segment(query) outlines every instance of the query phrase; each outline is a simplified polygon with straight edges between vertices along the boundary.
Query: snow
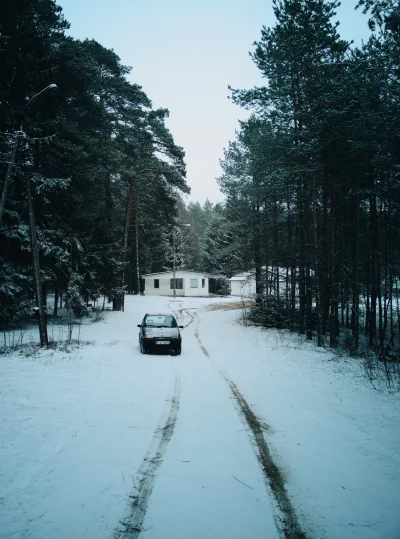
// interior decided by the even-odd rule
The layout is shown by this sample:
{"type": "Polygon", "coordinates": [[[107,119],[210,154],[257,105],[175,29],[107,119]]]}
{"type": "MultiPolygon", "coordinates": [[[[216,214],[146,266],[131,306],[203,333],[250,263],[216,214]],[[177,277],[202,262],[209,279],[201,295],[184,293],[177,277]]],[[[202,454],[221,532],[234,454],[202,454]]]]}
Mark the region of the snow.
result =
{"type": "MultiPolygon", "coordinates": [[[[239,539],[278,538],[276,502],[265,483],[248,429],[220,372],[225,373],[237,386],[257,416],[269,426],[265,436],[276,462],[285,472],[288,493],[307,537],[334,539],[395,539],[400,537],[400,415],[399,395],[374,390],[365,378],[359,360],[334,356],[330,351],[320,350],[291,334],[239,325],[237,310],[208,310],[210,304],[237,302],[237,298],[180,298],[127,296],[124,312],[106,312],[103,320],[80,328],[81,345],[45,350],[27,348],[0,356],[0,406],[2,410],[0,452],[0,538],[42,539],[111,538],[130,512],[130,496],[137,493],[150,449],[161,434],[160,426],[175,393],[180,398],[176,424],[153,484],[140,536],[146,539],[239,539]],[[138,327],[145,312],[176,312],[184,328],[182,355],[175,357],[165,354],[141,355],[137,343],[138,327]]],[[[59,328],[51,328],[54,336],[66,334],[59,328]]]]}
{"type": "Polygon", "coordinates": [[[374,391],[366,380],[360,362],[347,357],[339,359],[328,351],[316,349],[296,336],[276,331],[261,331],[257,328],[239,326],[236,322],[237,314],[232,311],[225,314],[225,320],[219,320],[221,335],[236,325],[236,332],[231,332],[229,338],[219,341],[214,340],[215,313],[209,313],[201,322],[201,336],[210,353],[238,384],[253,405],[256,413],[270,425],[274,433],[270,440],[276,456],[287,471],[289,490],[293,496],[295,506],[299,507],[316,536],[333,539],[339,537],[393,539],[400,537],[400,461],[398,449],[400,440],[400,404],[398,396],[374,391]],[[245,369],[242,356],[237,353],[240,346],[243,351],[243,341],[247,348],[245,369]]]}

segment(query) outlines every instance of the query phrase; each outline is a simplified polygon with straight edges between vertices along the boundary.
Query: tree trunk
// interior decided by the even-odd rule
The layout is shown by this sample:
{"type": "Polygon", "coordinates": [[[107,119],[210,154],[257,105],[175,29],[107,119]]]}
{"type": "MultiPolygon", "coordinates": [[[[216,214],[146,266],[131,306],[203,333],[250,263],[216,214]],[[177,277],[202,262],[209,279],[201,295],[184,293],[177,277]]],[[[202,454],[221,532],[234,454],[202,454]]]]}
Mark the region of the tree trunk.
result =
{"type": "Polygon", "coordinates": [[[55,281],[54,284],[54,303],[53,316],[57,318],[58,310],[59,292],[59,288],[58,281],[55,281]]]}
{"type": "Polygon", "coordinates": [[[356,180],[356,190],[354,198],[354,225],[353,256],[352,289],[353,293],[352,304],[352,312],[351,323],[355,349],[357,350],[359,346],[359,321],[360,317],[359,302],[360,301],[359,294],[359,219],[359,174],[357,171],[356,180]]]}
{"type": "Polygon", "coordinates": [[[304,237],[305,239],[304,230],[304,207],[303,196],[300,192],[298,204],[299,209],[298,213],[299,231],[298,238],[299,236],[299,332],[303,335],[305,332],[305,321],[306,299],[306,290],[305,267],[305,256],[304,237]]]}
{"type": "Polygon", "coordinates": [[[369,332],[369,346],[373,348],[376,341],[376,318],[377,314],[376,310],[379,291],[379,285],[378,280],[379,276],[377,256],[378,255],[377,250],[378,250],[377,239],[378,234],[377,227],[377,221],[376,202],[375,195],[371,195],[370,200],[370,228],[371,250],[371,298],[370,309],[369,332]]]}
{"type": "Polygon", "coordinates": [[[280,283],[279,278],[280,280],[280,262],[278,259],[278,211],[277,196],[275,191],[274,196],[274,202],[273,221],[274,255],[274,261],[276,270],[275,285],[275,296],[277,300],[279,300],[280,292],[279,287],[280,283]]]}
{"type": "Polygon", "coordinates": [[[331,288],[330,309],[330,346],[335,347],[337,343],[337,324],[338,302],[338,296],[336,276],[336,204],[335,187],[333,187],[332,191],[331,226],[331,283],[330,290],[331,288]]]}
{"type": "Polygon", "coordinates": [[[139,230],[138,207],[138,191],[139,190],[135,189],[134,196],[134,220],[135,242],[135,264],[136,280],[136,284],[137,294],[140,294],[140,274],[139,251],[139,230]]]}
{"type": "Polygon", "coordinates": [[[121,279],[122,298],[121,303],[121,310],[124,311],[124,290],[126,271],[126,265],[128,249],[128,240],[129,234],[130,218],[132,210],[132,203],[134,188],[134,179],[131,179],[129,186],[127,205],[126,211],[125,224],[123,246],[123,265],[121,279]]]}
{"type": "Polygon", "coordinates": [[[260,304],[262,300],[262,273],[261,250],[260,223],[260,208],[258,204],[253,207],[253,211],[255,216],[255,224],[253,233],[254,235],[254,253],[255,269],[256,291],[256,303],[260,304]]]}
{"type": "Polygon", "coordinates": [[[305,268],[306,305],[306,335],[307,339],[312,340],[312,295],[311,272],[311,256],[309,244],[309,212],[308,203],[306,199],[304,201],[304,226],[303,230],[304,236],[304,246],[305,268]]]}
{"type": "Polygon", "coordinates": [[[106,209],[107,223],[109,227],[111,226],[113,219],[113,204],[111,188],[111,178],[110,174],[108,174],[105,187],[106,195],[106,209]]]}
{"type": "Polygon", "coordinates": [[[322,315],[320,296],[320,276],[319,253],[318,215],[317,202],[317,182],[315,166],[314,166],[312,171],[313,177],[312,182],[313,198],[313,223],[314,249],[315,289],[316,315],[317,343],[319,347],[323,347],[323,341],[321,329],[322,315]]]}
{"type": "Polygon", "coordinates": [[[328,257],[329,252],[328,227],[328,180],[326,171],[324,171],[324,175],[322,189],[322,222],[321,245],[320,272],[321,305],[322,317],[321,333],[323,338],[327,335],[327,324],[329,320],[330,296],[329,276],[330,272],[328,257]]]}

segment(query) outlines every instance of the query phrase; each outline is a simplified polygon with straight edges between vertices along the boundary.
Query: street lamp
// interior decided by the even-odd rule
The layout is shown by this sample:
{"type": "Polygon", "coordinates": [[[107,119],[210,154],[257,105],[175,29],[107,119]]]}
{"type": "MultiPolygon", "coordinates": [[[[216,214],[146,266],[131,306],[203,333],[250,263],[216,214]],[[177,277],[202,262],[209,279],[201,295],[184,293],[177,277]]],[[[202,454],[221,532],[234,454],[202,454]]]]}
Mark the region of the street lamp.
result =
{"type": "Polygon", "coordinates": [[[58,88],[57,84],[53,83],[52,83],[30,98],[26,97],[27,102],[25,106],[26,107],[31,103],[33,99],[34,99],[41,94],[50,89],[57,88],[58,88]]]}
{"type": "MultiPolygon", "coordinates": [[[[173,228],[172,232],[173,252],[173,297],[176,298],[176,261],[175,240],[175,228],[173,228]]],[[[176,226],[188,227],[191,227],[191,224],[180,224],[176,226]]]]}

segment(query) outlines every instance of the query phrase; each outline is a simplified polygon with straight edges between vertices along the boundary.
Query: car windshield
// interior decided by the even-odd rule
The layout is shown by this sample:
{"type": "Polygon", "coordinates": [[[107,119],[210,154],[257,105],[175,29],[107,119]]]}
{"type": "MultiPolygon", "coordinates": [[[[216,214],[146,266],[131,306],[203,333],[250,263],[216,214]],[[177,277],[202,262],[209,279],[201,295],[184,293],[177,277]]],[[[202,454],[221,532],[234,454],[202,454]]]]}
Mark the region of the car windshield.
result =
{"type": "Polygon", "coordinates": [[[170,315],[148,315],[145,321],[145,325],[148,327],[163,327],[174,328],[178,326],[174,317],[170,315]]]}

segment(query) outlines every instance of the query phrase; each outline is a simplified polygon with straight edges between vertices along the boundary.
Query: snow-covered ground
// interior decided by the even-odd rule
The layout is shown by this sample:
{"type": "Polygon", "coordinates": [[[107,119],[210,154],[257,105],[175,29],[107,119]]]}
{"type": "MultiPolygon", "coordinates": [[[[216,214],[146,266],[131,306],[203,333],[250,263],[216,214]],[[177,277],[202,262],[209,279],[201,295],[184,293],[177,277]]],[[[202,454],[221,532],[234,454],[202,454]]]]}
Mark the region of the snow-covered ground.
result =
{"type": "Polygon", "coordinates": [[[126,312],[106,312],[103,320],[91,325],[83,324],[80,331],[81,347],[41,351],[27,349],[0,356],[0,538],[48,539],[138,537],[145,539],[250,539],[279,538],[280,514],[276,497],[267,486],[254,436],[231,387],[235,387],[260,421],[272,458],[285,475],[287,493],[306,538],[347,539],[400,539],[400,397],[371,388],[357,360],[337,357],[290,334],[243,326],[237,323],[238,310],[207,310],[210,305],[238,300],[230,299],[143,297],[126,297],[126,312]],[[140,355],[137,326],[146,312],[159,312],[174,311],[184,326],[182,355],[175,357],[164,354],[140,355]]]}

